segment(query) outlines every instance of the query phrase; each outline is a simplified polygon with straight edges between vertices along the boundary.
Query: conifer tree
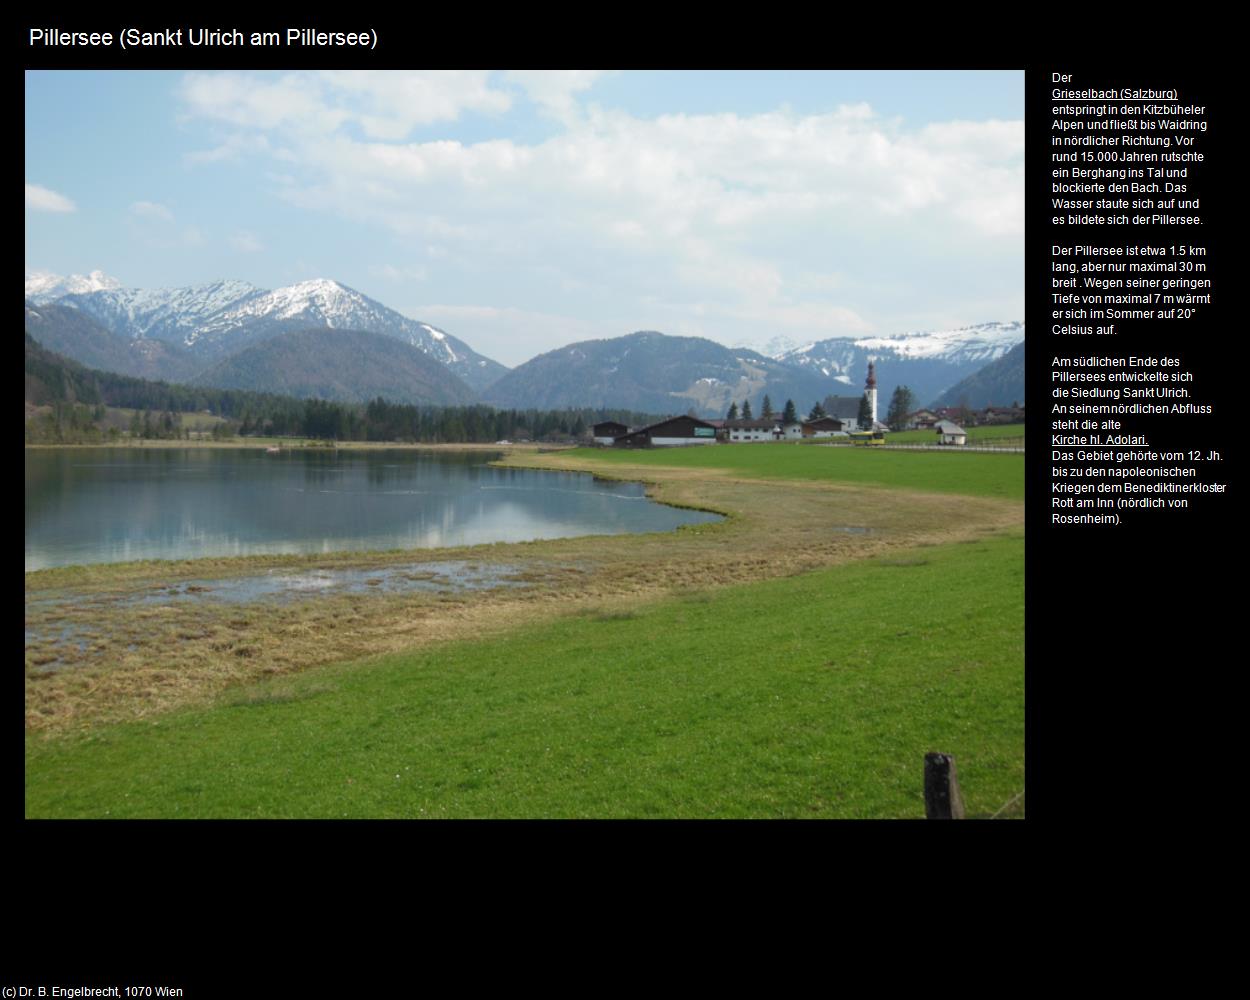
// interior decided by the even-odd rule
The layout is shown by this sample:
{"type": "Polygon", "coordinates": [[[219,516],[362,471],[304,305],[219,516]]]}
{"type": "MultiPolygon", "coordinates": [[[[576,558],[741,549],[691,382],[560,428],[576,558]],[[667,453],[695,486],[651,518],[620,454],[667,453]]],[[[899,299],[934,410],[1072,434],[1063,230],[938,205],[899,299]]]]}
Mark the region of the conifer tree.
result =
{"type": "Polygon", "coordinates": [[[899,385],[893,392],[886,421],[891,429],[897,431],[902,430],[908,414],[912,412],[914,405],[914,395],[908,386],[899,385]]]}
{"type": "Polygon", "coordinates": [[[866,394],[861,398],[857,418],[858,423],[861,430],[872,430],[872,418],[871,407],[866,394]]]}

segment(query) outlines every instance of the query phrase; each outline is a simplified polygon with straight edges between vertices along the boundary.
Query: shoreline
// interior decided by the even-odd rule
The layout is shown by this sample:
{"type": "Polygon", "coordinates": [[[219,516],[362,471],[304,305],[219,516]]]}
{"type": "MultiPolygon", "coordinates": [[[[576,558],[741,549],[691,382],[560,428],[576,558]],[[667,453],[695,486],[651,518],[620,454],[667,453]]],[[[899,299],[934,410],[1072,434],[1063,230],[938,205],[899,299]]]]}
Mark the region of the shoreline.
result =
{"type": "MultiPolygon", "coordinates": [[[[470,558],[482,561],[496,561],[500,549],[512,546],[531,546],[574,539],[603,538],[649,534],[667,535],[679,529],[656,532],[599,533],[509,542],[503,541],[427,548],[347,549],[329,552],[286,553],[261,553],[246,555],[82,563],[25,570],[25,582],[28,592],[67,587],[99,587],[155,579],[159,573],[174,582],[194,577],[225,578],[285,570],[384,568],[399,563],[415,561],[434,562],[470,558]]],[[[486,463],[490,467],[556,472],[580,472],[606,482],[638,483],[649,500],[671,508],[714,514],[727,519],[727,513],[713,507],[663,498],[657,494],[657,483],[635,476],[621,476],[589,469],[565,469],[512,460],[518,454],[553,454],[553,449],[531,445],[487,446],[440,445],[383,445],[352,450],[398,450],[483,451],[499,453],[498,459],[486,463]]],[[[50,446],[64,449],[81,446],[50,446]]]]}
{"type": "Polygon", "coordinates": [[[651,500],[715,512],[725,520],[646,534],[598,535],[452,548],[105,564],[40,570],[26,575],[26,632],[43,638],[25,647],[26,731],[51,736],[210,702],[226,690],[315,667],[463,639],[507,634],[518,627],[607,607],[619,610],[677,595],[791,576],[918,546],[977,540],[1021,529],[1024,505],[1014,500],[923,492],[825,481],[752,479],[721,470],[622,463],[605,468],[597,462],[517,446],[494,465],[586,472],[604,479],[642,482],[651,500]],[[180,581],[243,577],[281,571],[372,569],[452,561],[506,566],[519,585],[472,591],[319,594],[298,600],[237,603],[160,596],[180,581]]]}

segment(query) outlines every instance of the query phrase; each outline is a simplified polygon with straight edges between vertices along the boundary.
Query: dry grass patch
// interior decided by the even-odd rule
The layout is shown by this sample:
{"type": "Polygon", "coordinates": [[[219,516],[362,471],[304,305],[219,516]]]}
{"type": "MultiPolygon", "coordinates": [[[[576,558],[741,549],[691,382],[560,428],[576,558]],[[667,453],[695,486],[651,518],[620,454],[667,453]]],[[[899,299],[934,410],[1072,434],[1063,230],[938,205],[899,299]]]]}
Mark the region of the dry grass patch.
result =
{"type": "MultiPolygon", "coordinates": [[[[977,540],[1021,526],[1024,512],[1020,503],[947,494],[930,494],[831,484],[736,478],[722,471],[615,466],[611,477],[645,481],[650,495],[665,503],[725,514],[727,520],[656,534],[603,536],[430,551],[144,563],[27,573],[26,629],[41,638],[25,648],[26,727],[51,734],[118,720],[142,718],[210,700],[239,685],[324,664],[467,638],[497,636],[527,624],[570,614],[629,617],[633,604],[669,595],[693,600],[711,588],[788,576],[918,545],[977,540]],[[467,560],[480,565],[507,565],[515,586],[450,595],[430,592],[333,594],[239,605],[216,601],[209,592],[165,604],[136,604],[137,599],[181,580],[250,575],[268,570],[379,569],[415,560],[467,560]]],[[[510,461],[533,467],[585,471],[565,455],[530,453],[510,461]]]]}

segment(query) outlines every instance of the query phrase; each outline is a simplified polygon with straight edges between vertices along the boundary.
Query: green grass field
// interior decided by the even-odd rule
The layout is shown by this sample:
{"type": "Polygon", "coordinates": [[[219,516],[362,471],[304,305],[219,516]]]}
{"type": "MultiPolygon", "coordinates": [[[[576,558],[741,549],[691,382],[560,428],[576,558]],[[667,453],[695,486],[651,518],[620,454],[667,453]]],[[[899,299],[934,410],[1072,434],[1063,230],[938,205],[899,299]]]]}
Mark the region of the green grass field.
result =
{"type": "MultiPolygon", "coordinates": [[[[997,443],[1011,441],[1014,445],[1023,446],[1025,435],[1025,424],[1009,424],[1007,425],[991,425],[967,428],[968,445],[993,445],[997,443]]],[[[888,432],[887,443],[933,443],[938,436],[935,430],[910,430],[912,431],[888,432]]]]}
{"type": "Polygon", "coordinates": [[[193,817],[922,817],[922,755],[933,749],[956,754],[969,815],[990,815],[1023,788],[1023,542],[1018,536],[911,550],[905,554],[766,583],[684,593],[662,602],[570,617],[493,641],[467,642],[322,669],[237,692],[220,705],[54,741],[27,740],[26,816],[193,817]]]}
{"type": "MultiPolygon", "coordinates": [[[[724,587],[706,567],[718,535],[682,537],[683,580],[659,598],[612,591],[576,610],[552,601],[492,637],[432,641],[401,652],[323,665],[231,687],[215,699],[133,720],[27,734],[25,815],[36,817],[923,817],[923,754],[936,750],[955,754],[969,816],[1024,814],[1024,534],[1012,514],[1023,491],[1023,456],[894,452],[762,444],[647,451],[584,450],[534,459],[631,476],[648,466],[697,493],[720,481],[716,468],[742,477],[733,489],[750,496],[753,477],[796,485],[772,487],[770,507],[813,495],[804,480],[881,486],[880,508],[906,511],[898,531],[952,507],[938,492],[987,497],[1001,516],[961,542],[885,547],[850,562],[724,587]]],[[[780,539],[760,520],[765,542],[780,539]]]]}
{"type": "Polygon", "coordinates": [[[764,443],[722,444],[698,447],[643,449],[579,449],[564,454],[590,468],[600,466],[607,470],[616,465],[651,465],[668,468],[725,469],[735,474],[775,479],[820,480],[1022,500],[1024,489],[1024,455],[1016,454],[910,452],[848,447],[806,447],[793,442],[764,443]]]}

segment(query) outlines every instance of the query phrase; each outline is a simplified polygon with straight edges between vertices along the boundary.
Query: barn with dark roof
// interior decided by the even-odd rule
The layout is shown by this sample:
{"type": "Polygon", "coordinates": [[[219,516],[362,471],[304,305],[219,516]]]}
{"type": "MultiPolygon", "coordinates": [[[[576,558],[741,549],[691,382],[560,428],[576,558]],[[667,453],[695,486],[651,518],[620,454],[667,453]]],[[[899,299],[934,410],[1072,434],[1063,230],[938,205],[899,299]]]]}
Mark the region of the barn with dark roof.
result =
{"type": "Polygon", "coordinates": [[[646,447],[700,445],[715,444],[717,429],[715,425],[705,420],[685,415],[670,418],[621,436],[615,439],[615,445],[619,447],[646,447]]]}
{"type": "Polygon", "coordinates": [[[613,445],[618,438],[628,433],[629,429],[626,425],[613,421],[605,421],[593,425],[593,436],[595,443],[603,445],[613,445]]]}

